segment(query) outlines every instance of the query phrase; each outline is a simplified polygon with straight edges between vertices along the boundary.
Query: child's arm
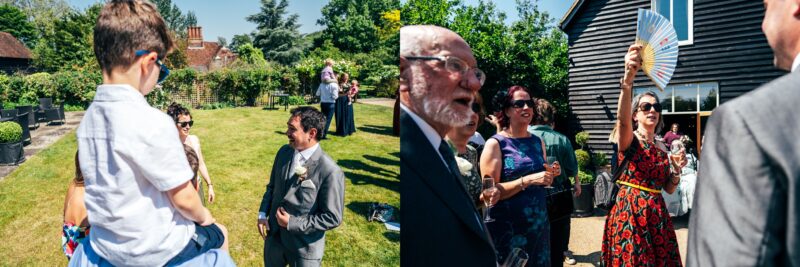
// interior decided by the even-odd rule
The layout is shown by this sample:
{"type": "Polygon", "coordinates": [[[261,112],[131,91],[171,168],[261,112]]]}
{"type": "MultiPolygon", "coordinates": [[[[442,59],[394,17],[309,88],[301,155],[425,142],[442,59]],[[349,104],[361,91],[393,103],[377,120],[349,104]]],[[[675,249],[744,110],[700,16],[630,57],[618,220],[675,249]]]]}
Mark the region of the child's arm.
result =
{"type": "Polygon", "coordinates": [[[199,196],[192,186],[191,181],[186,182],[168,191],[169,198],[174,207],[185,217],[190,220],[196,222],[202,226],[206,226],[214,223],[215,221],[208,209],[203,206],[199,197],[199,196]]]}

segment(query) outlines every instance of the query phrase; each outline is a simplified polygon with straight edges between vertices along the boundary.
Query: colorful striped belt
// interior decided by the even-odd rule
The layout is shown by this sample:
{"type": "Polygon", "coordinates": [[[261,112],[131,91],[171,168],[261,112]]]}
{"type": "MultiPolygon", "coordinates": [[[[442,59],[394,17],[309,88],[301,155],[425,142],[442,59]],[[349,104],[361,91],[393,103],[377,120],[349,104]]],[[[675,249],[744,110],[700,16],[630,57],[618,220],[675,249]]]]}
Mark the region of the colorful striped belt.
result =
{"type": "Polygon", "coordinates": [[[641,190],[653,193],[661,193],[661,190],[658,190],[642,186],[623,181],[617,181],[617,183],[623,185],[641,190]]]}

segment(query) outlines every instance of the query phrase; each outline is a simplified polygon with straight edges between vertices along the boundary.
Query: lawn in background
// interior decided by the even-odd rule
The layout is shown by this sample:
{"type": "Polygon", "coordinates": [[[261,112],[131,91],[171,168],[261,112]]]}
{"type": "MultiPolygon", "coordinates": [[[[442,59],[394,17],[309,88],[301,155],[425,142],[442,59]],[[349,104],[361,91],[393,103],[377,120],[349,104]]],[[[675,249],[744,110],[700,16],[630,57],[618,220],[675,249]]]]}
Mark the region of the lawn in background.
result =
{"type": "MultiPolygon", "coordinates": [[[[259,108],[237,108],[217,110],[192,110],[194,126],[190,133],[200,136],[203,153],[216,191],[216,201],[208,206],[217,221],[229,229],[231,256],[239,266],[262,266],[263,241],[258,233],[256,223],[258,208],[267,183],[275,154],[288,141],[284,134],[289,113],[283,110],[263,110],[259,108]]],[[[357,132],[349,137],[331,136],[320,145],[339,165],[345,173],[345,196],[344,221],[342,225],[326,234],[327,240],[323,266],[399,266],[399,233],[387,231],[383,224],[365,220],[369,202],[384,202],[399,207],[399,138],[391,136],[392,108],[354,103],[357,132]]],[[[0,265],[64,266],[67,262],[60,248],[63,203],[67,187],[74,175],[73,157],[77,146],[74,131],[31,158],[14,172],[0,181],[0,233],[7,242],[0,242],[0,265]]],[[[331,131],[335,131],[334,121],[331,131]]]]}

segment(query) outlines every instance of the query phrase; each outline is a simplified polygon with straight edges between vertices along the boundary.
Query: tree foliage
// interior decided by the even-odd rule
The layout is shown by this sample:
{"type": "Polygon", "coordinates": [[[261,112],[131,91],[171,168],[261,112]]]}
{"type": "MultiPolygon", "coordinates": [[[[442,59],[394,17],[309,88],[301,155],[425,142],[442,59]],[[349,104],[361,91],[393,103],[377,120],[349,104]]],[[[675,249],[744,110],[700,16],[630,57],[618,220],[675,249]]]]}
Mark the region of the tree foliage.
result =
{"type": "Polygon", "coordinates": [[[59,70],[98,69],[93,50],[93,29],[102,6],[101,4],[96,4],[86,9],[84,12],[74,11],[70,12],[62,18],[55,21],[53,26],[54,32],[45,32],[42,37],[33,50],[34,57],[33,64],[42,71],[54,72],[59,70]]]}
{"type": "Polygon", "coordinates": [[[261,49],[267,60],[275,61],[284,64],[290,64],[295,62],[301,58],[303,49],[299,46],[300,42],[300,36],[298,29],[300,25],[297,23],[298,15],[294,14],[288,15],[286,10],[289,4],[287,0],[261,0],[261,5],[260,12],[247,17],[247,20],[257,24],[256,30],[253,34],[253,45],[258,48],[261,49]]]}
{"type": "Polygon", "coordinates": [[[187,12],[186,17],[186,25],[189,26],[196,26],[198,25],[197,20],[197,18],[194,12],[195,11],[189,11],[187,12]]]}
{"type": "Polygon", "coordinates": [[[399,0],[332,0],[322,8],[322,18],[318,19],[317,24],[324,26],[323,34],[316,44],[321,44],[328,40],[332,41],[334,46],[346,52],[354,53],[371,51],[381,47],[385,42],[376,42],[376,40],[384,41],[381,37],[393,38],[390,31],[394,25],[392,19],[395,15],[399,15],[400,4],[399,0]]]}
{"type": "Polygon", "coordinates": [[[14,6],[8,4],[0,5],[0,31],[7,32],[18,39],[29,47],[33,47],[33,46],[38,38],[35,27],[28,20],[27,16],[19,9],[14,6]]]}
{"type": "Polygon", "coordinates": [[[250,43],[245,43],[245,44],[238,46],[236,52],[238,55],[239,60],[248,64],[261,66],[265,66],[267,62],[266,61],[262,52],[262,51],[255,47],[250,43]]]}
{"type": "MultiPolygon", "coordinates": [[[[183,36],[185,35],[188,24],[187,16],[185,16],[177,5],[172,3],[172,0],[151,0],[151,2],[155,4],[158,10],[165,22],[167,26],[170,30],[175,31],[178,35],[183,36]]],[[[194,24],[196,24],[196,17],[194,20],[194,24]]],[[[192,15],[195,14],[191,11],[192,15]]]]}
{"type": "Polygon", "coordinates": [[[234,35],[229,46],[228,46],[231,50],[232,51],[236,52],[241,45],[248,44],[252,44],[252,40],[249,34],[240,34],[238,35],[234,35]]]}

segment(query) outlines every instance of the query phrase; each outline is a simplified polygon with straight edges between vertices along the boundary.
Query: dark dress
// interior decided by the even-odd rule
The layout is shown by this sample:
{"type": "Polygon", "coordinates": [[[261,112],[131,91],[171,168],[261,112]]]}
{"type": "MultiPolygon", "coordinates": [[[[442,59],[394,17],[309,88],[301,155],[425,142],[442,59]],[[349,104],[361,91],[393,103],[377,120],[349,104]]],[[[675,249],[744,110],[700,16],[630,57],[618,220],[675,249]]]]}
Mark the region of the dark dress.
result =
{"type": "Polygon", "coordinates": [[[349,98],[346,93],[349,91],[350,87],[345,84],[341,85],[342,89],[339,94],[339,96],[336,101],[336,110],[335,114],[336,122],[336,135],[343,136],[347,136],[353,134],[355,131],[355,127],[353,115],[353,110],[352,105],[349,104],[349,98]]]}
{"type": "MultiPolygon", "coordinates": [[[[528,188],[507,199],[499,201],[490,211],[490,216],[496,220],[487,224],[489,230],[497,251],[498,262],[503,263],[513,247],[520,247],[530,255],[526,266],[550,266],[549,222],[547,212],[545,189],[541,186],[529,186],[528,188]]],[[[498,140],[503,158],[503,168],[500,181],[507,182],[515,180],[529,174],[544,171],[541,140],[535,136],[524,138],[507,138],[501,135],[495,135],[491,138],[498,140]]]]}
{"type": "MultiPolygon", "coordinates": [[[[678,248],[676,236],[668,211],[661,192],[655,193],[627,186],[621,185],[614,205],[607,216],[602,245],[602,260],[606,266],[682,266],[678,248]]],[[[660,191],[668,180],[669,172],[669,165],[667,153],[658,148],[655,144],[644,142],[639,142],[640,147],[633,156],[627,166],[619,166],[625,169],[618,180],[660,191]]],[[[621,153],[617,156],[622,160],[624,155],[621,153]]]]}

